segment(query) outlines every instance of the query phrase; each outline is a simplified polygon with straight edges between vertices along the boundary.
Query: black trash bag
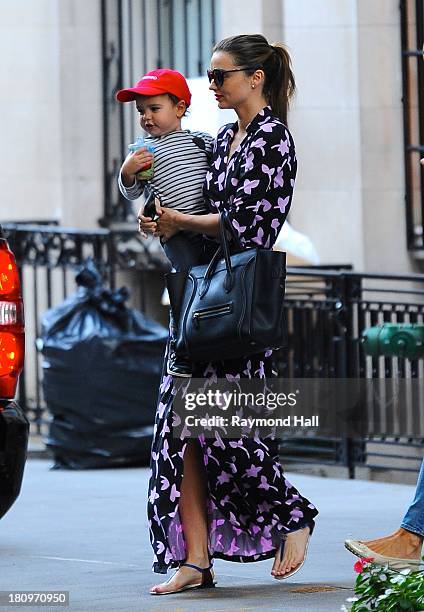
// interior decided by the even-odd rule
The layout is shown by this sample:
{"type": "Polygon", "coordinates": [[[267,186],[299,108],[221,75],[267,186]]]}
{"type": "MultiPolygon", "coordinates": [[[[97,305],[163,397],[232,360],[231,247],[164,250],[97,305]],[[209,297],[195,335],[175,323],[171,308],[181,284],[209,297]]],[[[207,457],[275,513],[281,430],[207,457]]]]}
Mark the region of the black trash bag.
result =
{"type": "Polygon", "coordinates": [[[103,287],[101,276],[90,260],[77,275],[75,280],[79,286],[78,291],[57,307],[49,310],[42,316],[42,337],[36,342],[43,355],[43,392],[51,418],[48,437],[44,440],[56,460],[52,469],[82,469],[132,465],[145,465],[149,460],[162,365],[168,332],[166,328],[139,312],[124,305],[130,293],[124,288],[113,291],[103,287]]]}

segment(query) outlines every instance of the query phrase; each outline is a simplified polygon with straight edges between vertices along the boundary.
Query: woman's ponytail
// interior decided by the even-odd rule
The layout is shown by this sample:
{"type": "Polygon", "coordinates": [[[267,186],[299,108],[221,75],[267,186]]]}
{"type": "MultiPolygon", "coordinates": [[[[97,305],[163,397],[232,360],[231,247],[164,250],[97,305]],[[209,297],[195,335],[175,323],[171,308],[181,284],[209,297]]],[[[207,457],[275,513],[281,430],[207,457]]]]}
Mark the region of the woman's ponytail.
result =
{"type": "Polygon", "coordinates": [[[294,94],[296,89],[295,79],[291,67],[291,58],[286,48],[280,43],[275,43],[271,46],[275,60],[278,64],[274,73],[274,78],[266,79],[268,81],[266,89],[268,94],[269,102],[274,114],[279,117],[282,122],[287,125],[287,116],[290,101],[294,94]]]}

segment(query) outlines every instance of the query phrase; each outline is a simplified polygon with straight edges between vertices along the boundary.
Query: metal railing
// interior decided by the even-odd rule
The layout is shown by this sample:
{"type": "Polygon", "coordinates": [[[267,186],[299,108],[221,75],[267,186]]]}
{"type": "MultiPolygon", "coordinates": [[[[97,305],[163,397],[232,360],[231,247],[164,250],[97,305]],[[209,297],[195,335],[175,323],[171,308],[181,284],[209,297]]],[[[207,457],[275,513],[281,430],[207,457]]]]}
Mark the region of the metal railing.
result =
{"type": "Polygon", "coordinates": [[[26,326],[26,349],[25,368],[20,377],[18,391],[20,404],[27,414],[36,432],[40,433],[45,420],[46,413],[41,384],[41,357],[36,350],[36,342],[40,335],[41,317],[44,311],[60,303],[76,290],[74,277],[77,269],[88,259],[92,259],[110,288],[115,289],[118,281],[131,284],[134,296],[133,301],[141,310],[145,310],[146,288],[145,272],[164,272],[169,270],[169,264],[156,239],[142,240],[136,232],[128,230],[116,231],[101,229],[90,231],[83,231],[51,225],[38,225],[7,223],[1,225],[19,266],[24,299],[26,326]],[[125,271],[125,278],[120,278],[125,271]]]}
{"type": "MultiPolygon", "coordinates": [[[[409,361],[398,358],[374,358],[365,356],[360,347],[361,332],[366,327],[384,322],[424,322],[424,275],[383,275],[359,274],[344,266],[288,269],[285,304],[289,336],[289,349],[277,352],[276,366],[281,377],[302,378],[408,378],[421,380],[424,387],[424,361],[409,361]]],[[[103,229],[84,232],[54,226],[17,224],[5,224],[4,229],[21,269],[27,324],[27,359],[24,373],[20,380],[19,400],[38,430],[46,417],[41,385],[41,359],[36,350],[35,341],[40,332],[40,316],[44,310],[59,303],[75,289],[74,270],[88,258],[92,257],[112,288],[123,280],[139,293],[138,307],[144,311],[146,289],[142,273],[150,270],[157,280],[170,267],[156,239],[141,240],[134,231],[115,232],[103,229]]],[[[357,466],[417,471],[424,440],[417,438],[375,438],[364,440],[341,438],[336,439],[316,437],[312,440],[290,435],[280,443],[285,462],[319,463],[346,466],[352,478],[357,466]]]]}
{"type": "MultiPolygon", "coordinates": [[[[280,356],[278,369],[282,376],[304,378],[408,378],[419,379],[424,387],[424,360],[408,361],[404,359],[383,357],[375,358],[366,356],[360,347],[361,333],[365,328],[385,322],[424,323],[424,275],[392,275],[360,274],[346,270],[332,271],[299,269],[290,271],[286,283],[286,303],[289,332],[289,349],[280,356]]],[[[365,440],[315,438],[311,441],[300,437],[292,436],[282,440],[283,459],[306,463],[338,464],[348,466],[351,478],[357,465],[378,469],[392,468],[397,470],[414,472],[418,470],[423,450],[424,440],[419,438],[376,437],[365,440]]]]}

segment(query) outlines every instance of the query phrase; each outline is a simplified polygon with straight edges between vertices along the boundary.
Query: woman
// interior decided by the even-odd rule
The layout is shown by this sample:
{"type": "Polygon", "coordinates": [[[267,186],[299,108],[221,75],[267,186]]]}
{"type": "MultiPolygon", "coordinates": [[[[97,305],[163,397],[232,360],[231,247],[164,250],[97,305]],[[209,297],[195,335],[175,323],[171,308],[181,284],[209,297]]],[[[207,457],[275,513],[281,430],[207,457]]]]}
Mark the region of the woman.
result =
{"type": "MultiPolygon", "coordinates": [[[[152,453],[148,510],[151,541],[155,553],[154,572],[165,573],[171,567],[180,567],[167,582],[153,586],[150,592],[157,595],[179,592],[188,588],[215,586],[211,561],[214,557],[239,562],[252,562],[274,557],[271,573],[277,580],[294,574],[302,565],[317,511],[282,475],[275,441],[246,438],[218,441],[204,438],[181,440],[172,438],[172,401],[177,389],[171,376],[162,376],[152,453]]],[[[297,166],[293,139],[285,126],[289,99],[295,87],[289,56],[283,45],[270,46],[262,35],[242,35],[225,39],[215,46],[208,76],[219,107],[234,109],[238,117],[236,124],[222,127],[217,136],[211,168],[207,174],[204,195],[212,213],[195,216],[158,208],[160,218],[156,223],[140,215],[140,230],[168,239],[183,228],[217,238],[219,231],[219,210],[227,209],[236,235],[242,248],[271,248],[290,208],[297,166]]],[[[272,376],[272,349],[245,358],[195,365],[194,377],[263,378],[272,376]]]]}

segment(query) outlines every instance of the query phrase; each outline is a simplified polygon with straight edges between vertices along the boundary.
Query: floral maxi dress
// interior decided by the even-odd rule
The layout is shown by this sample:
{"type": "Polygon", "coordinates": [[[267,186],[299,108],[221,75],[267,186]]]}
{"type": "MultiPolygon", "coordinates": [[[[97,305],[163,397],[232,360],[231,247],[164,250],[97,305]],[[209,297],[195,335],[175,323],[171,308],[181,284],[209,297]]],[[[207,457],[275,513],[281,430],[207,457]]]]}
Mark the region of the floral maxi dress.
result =
{"type": "MultiPolygon", "coordinates": [[[[211,556],[231,561],[252,562],[273,557],[283,534],[312,524],[318,510],[285,479],[279,462],[275,440],[246,437],[231,441],[220,437],[208,438],[200,434],[199,439],[207,477],[208,548],[211,556]]],[[[217,135],[211,168],[206,177],[205,197],[212,213],[226,208],[240,243],[245,248],[259,247],[271,249],[286,218],[291,202],[297,165],[293,140],[289,131],[272,113],[270,107],[264,107],[246,128],[247,135],[228,161],[229,150],[238,123],[223,126],[217,135]]],[[[188,439],[172,437],[173,399],[180,382],[167,374],[164,368],[160,386],[152,447],[148,502],[148,515],[150,538],[154,553],[153,572],[165,573],[186,558],[184,535],[178,508],[183,470],[184,453],[188,439]]],[[[272,349],[261,353],[237,359],[194,365],[194,377],[235,379],[272,376],[272,349]]]]}

